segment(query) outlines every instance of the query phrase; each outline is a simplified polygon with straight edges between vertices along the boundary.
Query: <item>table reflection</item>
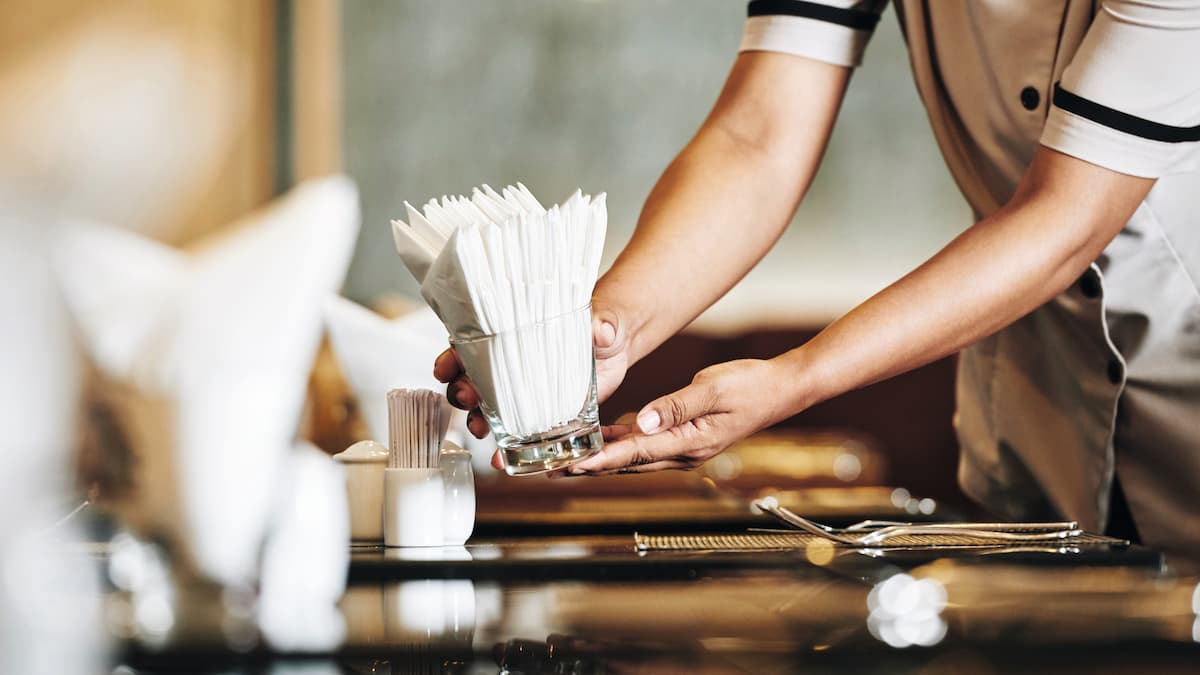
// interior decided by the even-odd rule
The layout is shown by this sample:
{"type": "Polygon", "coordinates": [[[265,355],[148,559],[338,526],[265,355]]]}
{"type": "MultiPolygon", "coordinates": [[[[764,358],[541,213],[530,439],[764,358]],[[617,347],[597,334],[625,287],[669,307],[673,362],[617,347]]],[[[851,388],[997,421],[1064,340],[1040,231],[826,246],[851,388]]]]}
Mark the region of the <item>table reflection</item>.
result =
{"type": "MultiPolygon", "coordinates": [[[[187,672],[265,672],[339,673],[607,673],[844,672],[913,673],[1089,670],[1103,665],[1107,672],[1141,672],[1147,663],[1186,666],[1200,657],[1200,574],[1158,564],[1156,557],[1117,558],[1098,565],[1069,552],[1006,555],[945,557],[934,551],[909,559],[850,551],[822,557],[807,551],[638,553],[627,536],[495,539],[460,547],[414,549],[354,548],[351,583],[339,607],[347,628],[345,642],[333,654],[289,656],[288,671],[266,652],[213,649],[223,637],[204,639],[193,625],[173,642],[143,643],[125,654],[132,673],[177,672],[178,661],[200,654],[214,663],[187,672]]],[[[127,584],[141,572],[117,555],[113,572],[127,584]]]]}

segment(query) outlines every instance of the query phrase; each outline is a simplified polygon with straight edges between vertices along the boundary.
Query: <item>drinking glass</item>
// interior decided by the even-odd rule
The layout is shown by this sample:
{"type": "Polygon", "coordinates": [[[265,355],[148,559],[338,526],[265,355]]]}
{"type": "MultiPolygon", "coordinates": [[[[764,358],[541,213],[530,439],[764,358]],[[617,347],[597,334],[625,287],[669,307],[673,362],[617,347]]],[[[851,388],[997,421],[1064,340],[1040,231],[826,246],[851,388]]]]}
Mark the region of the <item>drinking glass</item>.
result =
{"type": "Polygon", "coordinates": [[[527,323],[489,335],[465,337],[452,336],[450,340],[462,361],[466,374],[479,393],[481,410],[488,422],[503,458],[506,473],[510,475],[530,475],[564,468],[597,453],[602,447],[589,305],[554,317],[527,323]]]}

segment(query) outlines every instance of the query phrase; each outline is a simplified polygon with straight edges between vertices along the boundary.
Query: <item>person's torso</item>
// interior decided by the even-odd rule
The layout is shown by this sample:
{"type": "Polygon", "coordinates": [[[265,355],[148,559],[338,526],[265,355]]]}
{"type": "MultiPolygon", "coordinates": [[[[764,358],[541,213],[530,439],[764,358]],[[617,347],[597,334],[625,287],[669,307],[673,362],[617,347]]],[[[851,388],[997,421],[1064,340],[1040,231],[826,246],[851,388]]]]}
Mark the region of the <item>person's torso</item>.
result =
{"type": "MultiPolygon", "coordinates": [[[[1200,172],[1162,177],[1143,205],[1078,284],[1002,332],[966,350],[960,358],[957,425],[964,454],[960,475],[968,491],[1008,517],[1070,517],[1095,530],[1104,528],[1112,476],[1119,469],[1133,515],[1147,541],[1163,545],[1176,527],[1193,533],[1184,548],[1200,550],[1200,393],[1200,172]]],[[[978,217],[990,216],[1011,196],[1036,151],[1054,86],[1081,44],[1096,10],[1092,0],[896,0],[896,8],[909,46],[915,81],[951,173],[978,217]]]]}

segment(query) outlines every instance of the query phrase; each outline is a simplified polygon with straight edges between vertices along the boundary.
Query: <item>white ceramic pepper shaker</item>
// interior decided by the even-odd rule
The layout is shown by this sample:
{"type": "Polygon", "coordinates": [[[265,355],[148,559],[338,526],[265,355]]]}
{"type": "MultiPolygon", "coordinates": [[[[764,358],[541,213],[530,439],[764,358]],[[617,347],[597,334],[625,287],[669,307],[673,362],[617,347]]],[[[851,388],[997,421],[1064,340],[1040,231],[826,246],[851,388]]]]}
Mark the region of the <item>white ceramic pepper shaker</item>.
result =
{"type": "Polygon", "coordinates": [[[344,465],[345,469],[347,497],[351,516],[351,540],[356,543],[377,543],[383,540],[383,525],[384,475],[388,460],[389,452],[387,446],[370,440],[356,443],[333,457],[344,465]]]}
{"type": "Polygon", "coordinates": [[[439,455],[439,461],[444,487],[443,520],[444,540],[445,544],[451,546],[462,546],[470,536],[474,528],[476,504],[474,479],[470,452],[450,441],[443,441],[439,455]]]}

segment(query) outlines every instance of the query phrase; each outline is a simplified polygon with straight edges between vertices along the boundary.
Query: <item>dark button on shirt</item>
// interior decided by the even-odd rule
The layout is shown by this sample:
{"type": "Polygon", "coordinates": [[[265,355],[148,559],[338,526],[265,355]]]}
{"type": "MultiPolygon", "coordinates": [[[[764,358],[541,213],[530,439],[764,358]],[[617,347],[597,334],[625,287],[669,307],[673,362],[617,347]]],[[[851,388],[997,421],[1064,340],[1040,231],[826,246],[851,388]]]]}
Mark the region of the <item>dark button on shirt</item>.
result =
{"type": "Polygon", "coordinates": [[[1020,101],[1023,107],[1027,110],[1033,110],[1038,107],[1040,100],[1039,92],[1031,86],[1027,86],[1020,91],[1020,101]]]}

